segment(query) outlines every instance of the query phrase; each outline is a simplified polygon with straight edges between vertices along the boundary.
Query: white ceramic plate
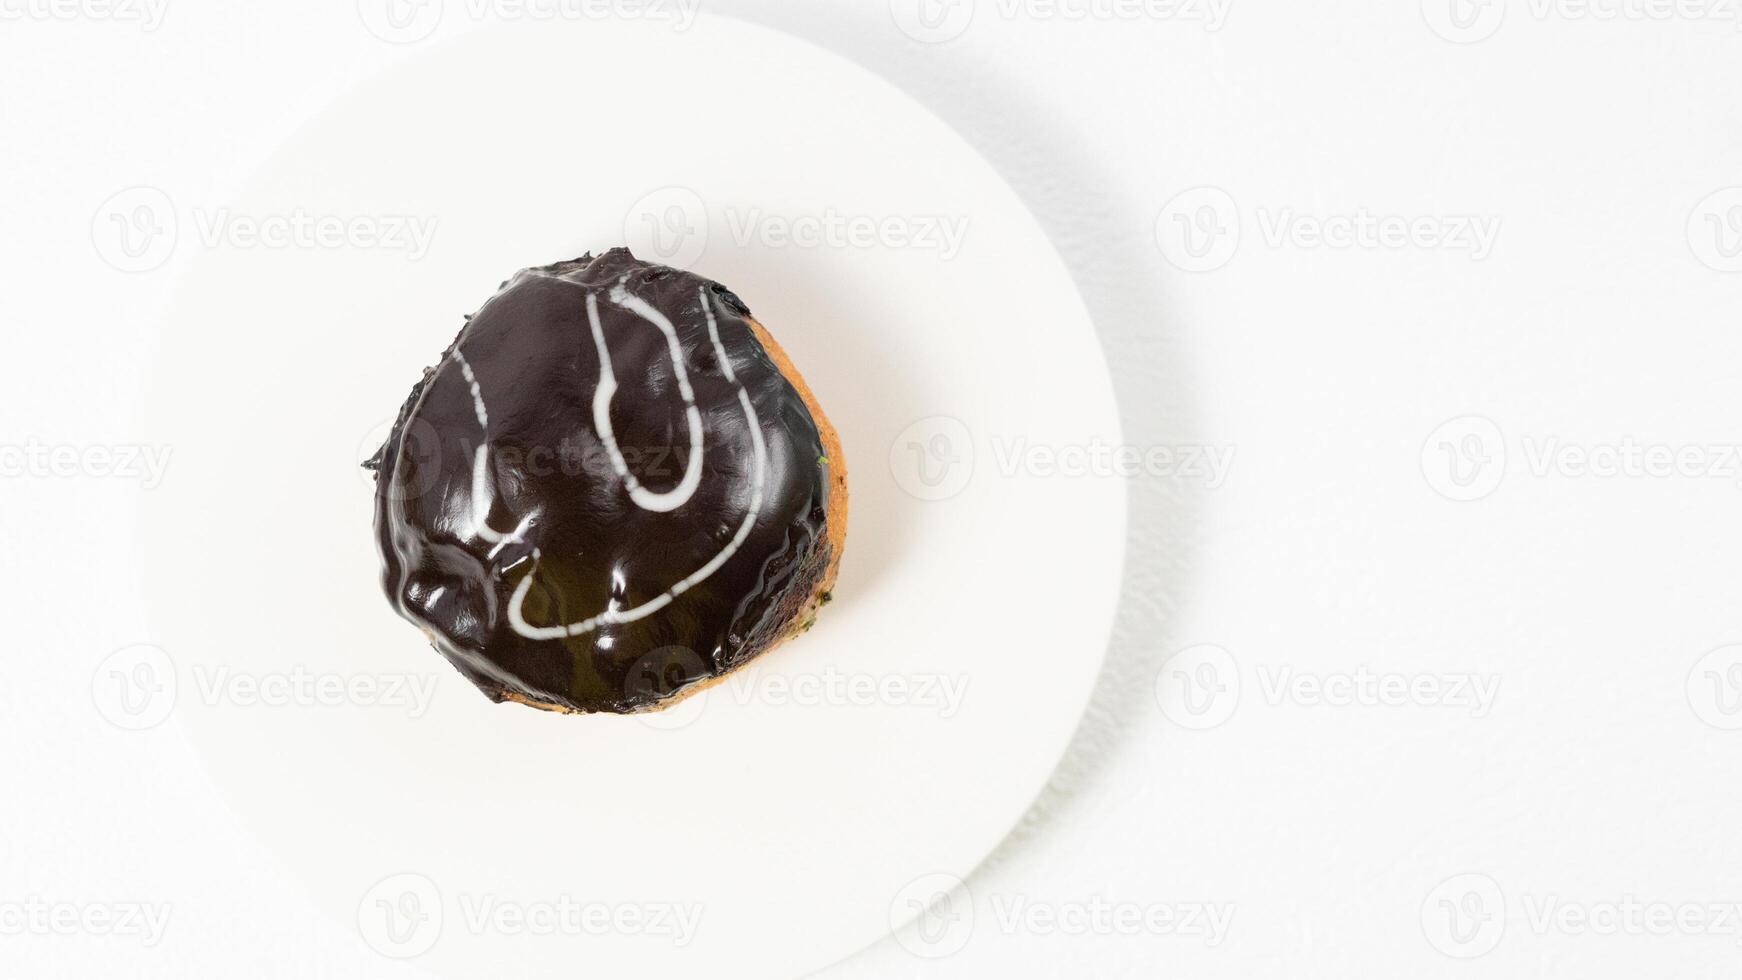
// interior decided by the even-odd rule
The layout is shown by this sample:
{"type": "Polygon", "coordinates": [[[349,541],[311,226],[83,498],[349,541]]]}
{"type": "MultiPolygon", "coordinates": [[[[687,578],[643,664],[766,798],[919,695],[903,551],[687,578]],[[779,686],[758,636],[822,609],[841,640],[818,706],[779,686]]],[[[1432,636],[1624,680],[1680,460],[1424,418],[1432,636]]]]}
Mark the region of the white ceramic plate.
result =
{"type": "Polygon", "coordinates": [[[1078,722],[1103,655],[1120,572],[1125,500],[1118,482],[1009,464],[1013,450],[1117,443],[1115,406],[1097,340],[1059,258],[1009,188],[956,134],[891,87],[848,63],[782,34],[707,18],[684,34],[656,24],[538,24],[471,35],[363,85],[295,137],[228,209],[180,216],[181,247],[199,250],[169,317],[142,424],[145,438],[174,446],[169,478],[144,504],[145,580],[158,641],[177,667],[176,715],[239,814],[295,882],[366,944],[448,976],[798,976],[852,953],[912,916],[915,879],[966,874],[998,843],[1043,785],[1078,722]],[[703,697],[655,718],[563,717],[486,701],[392,613],[377,584],[369,483],[359,468],[415,379],[511,271],[625,242],[644,256],[687,265],[736,289],[789,350],[840,429],[850,466],[852,523],[837,599],[814,630],[703,697]],[[275,246],[250,238],[250,222],[295,234],[300,220],[316,237],[275,246]],[[560,917],[565,902],[609,910],[560,917]],[[412,231],[436,229],[421,251],[412,231]]]}

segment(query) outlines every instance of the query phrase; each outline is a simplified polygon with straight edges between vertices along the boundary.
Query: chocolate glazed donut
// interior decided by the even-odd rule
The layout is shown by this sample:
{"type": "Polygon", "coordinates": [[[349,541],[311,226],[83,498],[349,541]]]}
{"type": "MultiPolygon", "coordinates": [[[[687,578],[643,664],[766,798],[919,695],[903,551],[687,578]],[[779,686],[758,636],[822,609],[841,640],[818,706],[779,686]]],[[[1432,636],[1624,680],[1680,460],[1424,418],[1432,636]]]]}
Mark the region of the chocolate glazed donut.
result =
{"type": "Polygon", "coordinates": [[[636,259],[622,248],[517,273],[470,318],[443,357],[412,390],[386,443],[369,463],[376,471],[376,529],[386,591],[398,613],[424,629],[436,649],[490,698],[564,712],[636,712],[670,705],[810,626],[834,584],[846,530],[846,466],[835,433],[790,362],[738,297],[715,281],[636,259]]]}

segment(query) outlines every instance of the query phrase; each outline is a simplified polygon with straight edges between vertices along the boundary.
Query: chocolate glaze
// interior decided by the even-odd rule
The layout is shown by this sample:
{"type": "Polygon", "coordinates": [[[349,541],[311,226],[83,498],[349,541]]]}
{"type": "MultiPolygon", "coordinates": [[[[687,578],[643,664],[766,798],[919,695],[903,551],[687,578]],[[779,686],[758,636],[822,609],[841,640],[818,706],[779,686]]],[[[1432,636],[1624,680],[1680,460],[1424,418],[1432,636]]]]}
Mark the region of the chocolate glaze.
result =
{"type": "Polygon", "coordinates": [[[823,586],[833,553],[827,530],[830,469],[816,419],[751,329],[749,308],[722,285],[686,272],[642,262],[622,249],[519,272],[471,317],[441,360],[413,389],[387,442],[370,464],[377,470],[376,525],[385,589],[398,612],[427,631],[436,649],[488,696],[579,712],[625,712],[654,708],[742,664],[794,630],[823,586]],[[699,479],[683,504],[663,513],[638,504],[594,418],[602,370],[588,299],[592,298],[616,386],[607,414],[623,466],[647,493],[680,498],[690,455],[691,425],[681,380],[689,383],[703,435],[699,479]],[[684,366],[680,381],[665,332],[635,309],[637,298],[670,321],[684,366]],[[738,547],[710,573],[673,596],[672,590],[724,552],[747,523],[738,547]],[[739,391],[753,404],[764,450],[757,447],[739,391]],[[654,611],[626,623],[611,617],[650,604],[654,611]],[[517,588],[524,587],[521,625],[511,615],[517,588]],[[565,629],[605,613],[606,620],[579,630],[565,629]],[[714,315],[720,349],[711,336],[707,311],[714,315]]]}

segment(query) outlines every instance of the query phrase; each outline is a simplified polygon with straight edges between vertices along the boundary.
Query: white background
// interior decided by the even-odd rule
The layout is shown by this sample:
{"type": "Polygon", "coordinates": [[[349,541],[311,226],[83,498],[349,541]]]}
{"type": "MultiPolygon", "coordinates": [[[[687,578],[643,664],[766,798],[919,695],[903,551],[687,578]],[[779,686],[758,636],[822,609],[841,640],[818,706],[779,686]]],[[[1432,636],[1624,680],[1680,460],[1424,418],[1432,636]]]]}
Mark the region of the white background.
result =
{"type": "MultiPolygon", "coordinates": [[[[1217,31],[1166,5],[978,2],[973,18],[912,37],[913,5],[714,1],[708,9],[784,28],[879,71],[957,128],[1009,178],[1064,254],[1101,333],[1134,447],[1214,447],[1236,461],[1221,484],[1178,471],[1133,477],[1127,584],[1110,659],[1088,718],[1053,786],[938,924],[941,944],[885,942],[823,974],[831,976],[1736,976],[1742,953],[1742,886],[1742,663],[1737,542],[1742,529],[1740,275],[1742,180],[1742,31],[1729,6],[1512,3],[1453,12],[1442,4],[1232,0],[1217,31]],[[1358,216],[1401,220],[1407,239],[1330,244],[1358,216]],[[1232,915],[1225,936],[1160,920],[1161,909],[1232,915]],[[1469,249],[1464,226],[1498,227],[1487,251],[1469,249]]],[[[105,263],[99,210],[117,190],[151,185],[184,202],[221,202],[286,134],[357,80],[475,23],[457,0],[430,40],[390,45],[367,31],[356,5],[168,3],[155,30],[95,2],[69,8],[4,0],[0,25],[0,284],[8,312],[0,445],[125,446],[158,314],[185,254],[142,274],[105,263]]],[[[129,530],[141,480],[32,471],[0,477],[10,682],[0,688],[7,802],[0,810],[0,909],[36,897],[77,904],[170,903],[163,939],[0,932],[0,973],[53,976],[419,976],[303,906],[228,813],[172,725],[130,734],[106,723],[92,704],[92,673],[112,651],[146,640],[129,530]]]]}

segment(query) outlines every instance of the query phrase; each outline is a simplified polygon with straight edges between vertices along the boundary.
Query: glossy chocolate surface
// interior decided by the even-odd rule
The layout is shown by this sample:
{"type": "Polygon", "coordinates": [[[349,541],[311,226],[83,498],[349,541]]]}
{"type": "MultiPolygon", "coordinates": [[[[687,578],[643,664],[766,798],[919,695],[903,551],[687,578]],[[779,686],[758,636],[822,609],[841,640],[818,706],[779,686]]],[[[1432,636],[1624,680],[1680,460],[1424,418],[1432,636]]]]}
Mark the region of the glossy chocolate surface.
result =
{"type": "Polygon", "coordinates": [[[753,333],[745,303],[721,285],[686,272],[641,262],[623,248],[517,273],[466,324],[439,363],[415,386],[377,459],[376,529],[386,590],[399,614],[428,631],[436,648],[487,695],[577,712],[626,712],[656,707],[752,658],[791,631],[820,587],[832,554],[828,536],[829,466],[819,429],[804,401],[753,333]]]}

